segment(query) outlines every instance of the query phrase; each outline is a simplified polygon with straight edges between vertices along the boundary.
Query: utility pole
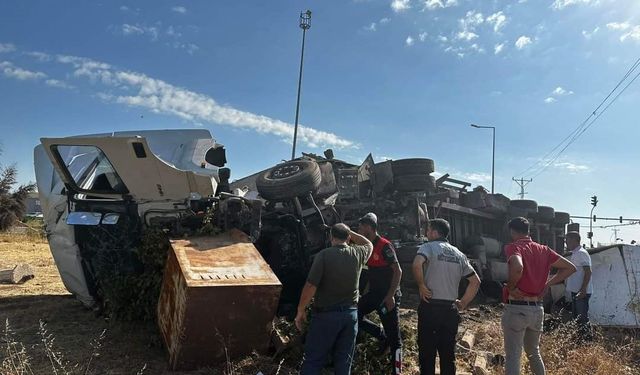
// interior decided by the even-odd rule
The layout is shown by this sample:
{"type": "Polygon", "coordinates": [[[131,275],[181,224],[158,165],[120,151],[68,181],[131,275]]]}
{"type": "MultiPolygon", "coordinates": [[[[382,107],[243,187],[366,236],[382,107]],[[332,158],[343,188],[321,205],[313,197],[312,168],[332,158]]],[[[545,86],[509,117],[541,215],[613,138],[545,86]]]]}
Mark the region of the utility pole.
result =
{"type": "Polygon", "coordinates": [[[527,180],[523,179],[525,178],[517,179],[515,177],[511,179],[516,182],[519,185],[520,189],[520,193],[517,195],[520,195],[520,199],[524,199],[524,197],[527,193],[526,191],[525,193],[525,188],[528,184],[532,182],[532,179],[527,180]]]}
{"type": "Polygon", "coordinates": [[[299,27],[303,30],[302,43],[300,64],[299,73],[296,108],[295,119],[294,131],[293,144],[292,155],[291,160],[295,159],[296,149],[296,145],[298,128],[299,110],[300,102],[301,86],[303,69],[304,53],[306,31],[311,27],[310,23],[311,17],[311,11],[307,10],[306,12],[300,12],[300,20],[299,27]]]}

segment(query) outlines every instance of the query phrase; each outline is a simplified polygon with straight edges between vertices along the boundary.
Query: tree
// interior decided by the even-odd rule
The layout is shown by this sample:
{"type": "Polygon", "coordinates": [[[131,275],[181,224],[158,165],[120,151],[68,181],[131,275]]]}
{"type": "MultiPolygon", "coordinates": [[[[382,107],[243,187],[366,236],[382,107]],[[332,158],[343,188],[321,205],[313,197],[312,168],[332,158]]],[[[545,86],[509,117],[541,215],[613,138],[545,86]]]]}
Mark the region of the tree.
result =
{"type": "MultiPolygon", "coordinates": [[[[0,166],[0,231],[4,231],[10,228],[16,221],[21,219],[24,215],[26,210],[26,200],[29,193],[35,191],[35,184],[32,183],[24,185],[20,185],[17,189],[13,189],[17,182],[17,169],[15,165],[11,165],[7,167],[0,166]]],[[[0,155],[2,150],[0,148],[0,155]]]]}

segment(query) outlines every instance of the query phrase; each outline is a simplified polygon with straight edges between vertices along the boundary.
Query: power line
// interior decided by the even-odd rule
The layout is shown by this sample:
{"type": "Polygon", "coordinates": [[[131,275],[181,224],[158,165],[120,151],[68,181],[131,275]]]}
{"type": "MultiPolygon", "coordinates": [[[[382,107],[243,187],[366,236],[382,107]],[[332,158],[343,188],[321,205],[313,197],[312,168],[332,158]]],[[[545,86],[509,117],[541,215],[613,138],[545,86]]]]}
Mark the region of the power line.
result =
{"type": "Polygon", "coordinates": [[[597,114],[586,127],[585,127],[569,141],[557,155],[551,160],[538,172],[531,177],[534,178],[538,176],[542,173],[559,158],[564,151],[572,144],[594,124],[609,108],[627,89],[630,85],[634,83],[636,79],[640,76],[640,71],[634,77],[614,98],[604,107],[602,111],[597,114]]]}
{"type": "Polygon", "coordinates": [[[599,110],[616,91],[640,65],[640,57],[634,63],[627,71],[623,77],[610,92],[579,126],[577,127],[571,132],[552,149],[537,161],[521,172],[517,175],[523,175],[527,172],[533,169],[537,169],[536,167],[543,163],[542,170],[535,175],[534,177],[538,175],[554,162],[568,147],[594,123],[596,119],[600,117],[612,103],[616,101],[620,94],[625,91],[628,86],[635,81],[636,77],[608,104],[602,112],[598,113],[599,110]],[[569,141],[565,147],[555,155],[552,159],[547,162],[546,160],[568,140],[569,141]],[[588,126],[587,124],[592,117],[596,117],[588,126]]]}

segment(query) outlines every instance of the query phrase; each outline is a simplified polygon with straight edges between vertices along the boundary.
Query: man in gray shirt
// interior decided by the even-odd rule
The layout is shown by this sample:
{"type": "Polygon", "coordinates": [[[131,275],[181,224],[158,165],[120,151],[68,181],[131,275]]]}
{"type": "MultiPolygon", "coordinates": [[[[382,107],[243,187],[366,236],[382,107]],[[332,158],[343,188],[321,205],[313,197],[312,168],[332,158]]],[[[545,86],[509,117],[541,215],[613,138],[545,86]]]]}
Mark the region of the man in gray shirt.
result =
{"type": "Polygon", "coordinates": [[[306,319],[306,308],[314,297],[313,315],[306,338],[304,360],[301,371],[301,375],[319,375],[326,364],[328,355],[332,353],[335,375],[350,375],[358,326],[357,306],[359,295],[359,279],[362,268],[370,257],[373,247],[372,243],[365,237],[350,230],[347,225],[339,223],[331,227],[331,242],[332,246],[321,251],[315,257],[302,292],[295,322],[298,329],[302,330],[306,319]]]}
{"type": "Polygon", "coordinates": [[[442,219],[434,219],[429,221],[426,235],[429,241],[420,247],[413,263],[413,273],[419,288],[421,302],[418,311],[418,338],[420,371],[421,375],[430,375],[435,374],[435,366],[436,352],[440,357],[440,370],[442,375],[452,375],[456,373],[455,362],[455,349],[456,337],[460,320],[459,310],[465,309],[475,296],[479,288],[480,280],[466,256],[454,246],[448,243],[447,238],[450,231],[449,223],[442,219]],[[458,299],[458,290],[461,279],[467,279],[469,283],[462,298],[458,299]]]}

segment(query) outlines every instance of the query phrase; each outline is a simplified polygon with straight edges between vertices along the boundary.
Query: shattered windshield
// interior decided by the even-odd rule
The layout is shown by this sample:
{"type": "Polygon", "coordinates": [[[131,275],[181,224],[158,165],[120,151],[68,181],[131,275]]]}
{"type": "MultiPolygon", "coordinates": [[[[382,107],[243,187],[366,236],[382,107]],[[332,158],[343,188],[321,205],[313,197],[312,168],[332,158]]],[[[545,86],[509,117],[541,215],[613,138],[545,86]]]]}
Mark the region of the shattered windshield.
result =
{"type": "Polygon", "coordinates": [[[60,145],[55,147],[62,160],[64,161],[64,166],[77,187],[83,190],[90,191],[108,193],[126,193],[127,189],[121,179],[104,153],[98,147],[92,146],[78,146],[60,145]]]}

